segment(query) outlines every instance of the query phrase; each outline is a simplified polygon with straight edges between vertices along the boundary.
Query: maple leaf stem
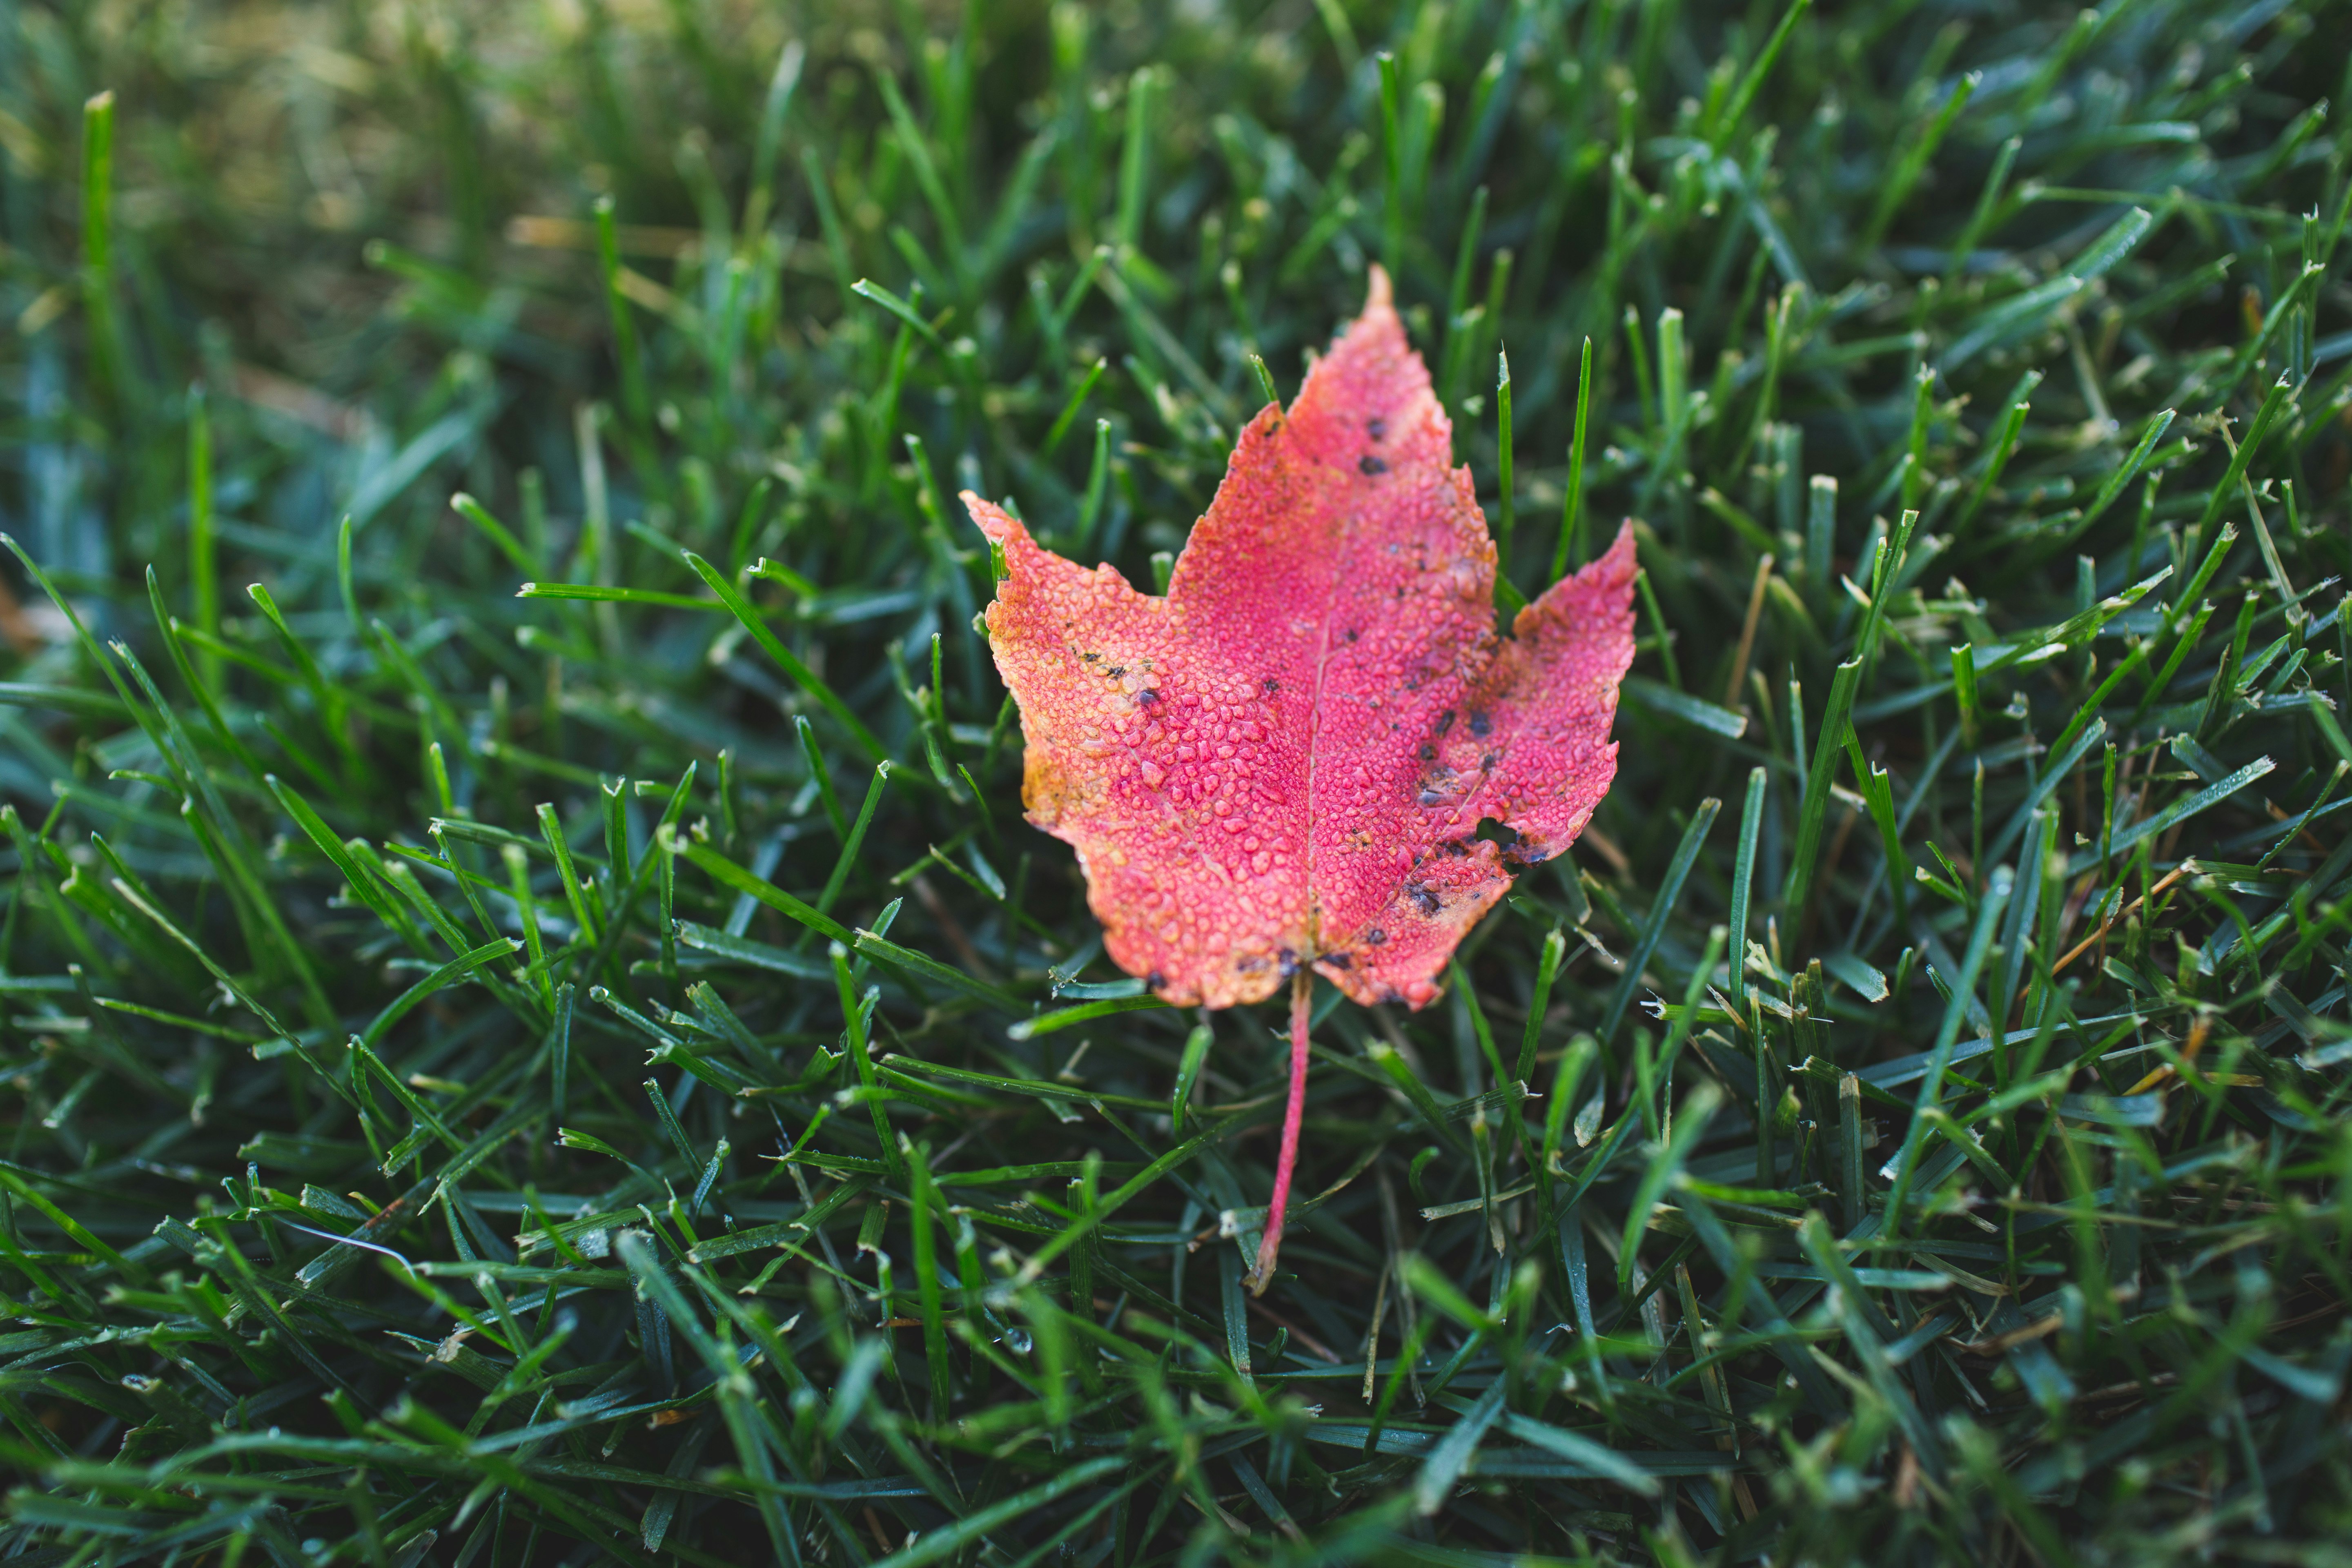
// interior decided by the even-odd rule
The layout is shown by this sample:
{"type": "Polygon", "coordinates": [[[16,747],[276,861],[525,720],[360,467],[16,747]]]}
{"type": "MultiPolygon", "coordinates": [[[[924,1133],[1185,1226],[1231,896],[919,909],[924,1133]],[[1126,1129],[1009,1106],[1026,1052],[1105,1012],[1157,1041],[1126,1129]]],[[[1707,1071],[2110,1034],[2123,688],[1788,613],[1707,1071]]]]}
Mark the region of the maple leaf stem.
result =
{"type": "Polygon", "coordinates": [[[1274,1184],[1265,1231],[1249,1282],[1253,1294],[1262,1295],[1270,1283],[1280,1244],[1288,1195],[1293,1180],[1303,1119],[1305,1093],[1309,1061],[1308,1037],[1312,987],[1312,972],[1301,967],[1293,977],[1291,1005],[1291,1048],[1289,1085],[1274,1184]]]}

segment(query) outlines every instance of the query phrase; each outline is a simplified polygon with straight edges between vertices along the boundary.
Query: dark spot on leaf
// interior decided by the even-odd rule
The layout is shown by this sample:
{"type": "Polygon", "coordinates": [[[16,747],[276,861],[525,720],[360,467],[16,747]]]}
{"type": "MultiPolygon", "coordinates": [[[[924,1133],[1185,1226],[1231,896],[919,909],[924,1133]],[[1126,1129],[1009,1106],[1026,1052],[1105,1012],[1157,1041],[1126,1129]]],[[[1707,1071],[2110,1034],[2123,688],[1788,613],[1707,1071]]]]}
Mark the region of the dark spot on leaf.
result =
{"type": "Polygon", "coordinates": [[[1491,716],[1484,712],[1472,713],[1469,722],[1471,732],[1475,735],[1483,738],[1490,732],[1492,728],[1491,716]]]}
{"type": "Polygon", "coordinates": [[[1436,755],[1436,749],[1433,744],[1425,742],[1420,747],[1419,753],[1422,759],[1425,761],[1433,760],[1436,755]]]}
{"type": "Polygon", "coordinates": [[[1360,473],[1368,477],[1377,476],[1388,472],[1388,465],[1381,458],[1368,453],[1360,458],[1358,466],[1360,473]]]}
{"type": "Polygon", "coordinates": [[[1448,709],[1440,714],[1435,725],[1434,733],[1439,736],[1444,735],[1450,729],[1455,719],[1455,710],[1448,709]]]}
{"type": "Polygon", "coordinates": [[[1499,753],[1493,752],[1483,752],[1480,764],[1482,771],[1490,771],[1498,759],[1499,753]]]}
{"type": "Polygon", "coordinates": [[[1366,941],[1370,945],[1383,945],[1388,939],[1384,928],[1373,927],[1366,932],[1366,941]]]}
{"type": "Polygon", "coordinates": [[[1150,706],[1160,700],[1160,696],[1157,689],[1147,689],[1138,691],[1136,699],[1139,705],[1150,706]]]}
{"type": "Polygon", "coordinates": [[[1360,629],[1350,628],[1344,633],[1345,639],[1351,644],[1359,640],[1360,637],[1360,629]]]}
{"type": "Polygon", "coordinates": [[[1349,954],[1341,952],[1328,955],[1327,962],[1333,967],[1345,971],[1352,969],[1352,962],[1349,954]]]}
{"type": "Polygon", "coordinates": [[[1272,678],[1265,678],[1262,682],[1263,691],[1269,696],[1279,692],[1280,683],[1278,679],[1272,678]]]}
{"type": "Polygon", "coordinates": [[[1107,678],[1113,679],[1122,678],[1126,671],[1124,666],[1108,668],[1103,673],[1107,678]]]}
{"type": "Polygon", "coordinates": [[[1417,795],[1418,804],[1423,806],[1433,806],[1442,804],[1445,797],[1440,791],[1424,787],[1417,795]]]}
{"type": "Polygon", "coordinates": [[[1162,973],[1155,969],[1146,976],[1147,988],[1157,991],[1166,984],[1166,978],[1162,973]]]}
{"type": "Polygon", "coordinates": [[[1424,886],[1414,885],[1407,888],[1407,894],[1425,916],[1433,916],[1442,908],[1442,900],[1437,893],[1424,886]]]}
{"type": "Polygon", "coordinates": [[[1299,966],[1295,950],[1286,947],[1279,950],[1277,954],[1281,973],[1286,977],[1296,973],[1299,966]]]}
{"type": "Polygon", "coordinates": [[[1444,842],[1440,847],[1444,852],[1452,857],[1459,858],[1466,856],[1469,852],[1467,846],[1463,840],[1449,840],[1444,842]]]}
{"type": "Polygon", "coordinates": [[[1384,438],[1387,427],[1385,418],[1374,417],[1368,420],[1366,424],[1366,431],[1369,437],[1376,442],[1384,438]]]}

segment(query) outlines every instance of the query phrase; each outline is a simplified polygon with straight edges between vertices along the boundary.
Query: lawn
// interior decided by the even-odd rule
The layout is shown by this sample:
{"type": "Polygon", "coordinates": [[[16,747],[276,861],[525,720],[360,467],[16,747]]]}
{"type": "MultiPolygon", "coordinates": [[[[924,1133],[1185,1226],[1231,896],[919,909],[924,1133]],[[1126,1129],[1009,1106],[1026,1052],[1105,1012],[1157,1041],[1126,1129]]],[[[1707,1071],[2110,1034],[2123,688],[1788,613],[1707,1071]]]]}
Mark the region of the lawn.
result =
{"type": "Polygon", "coordinates": [[[2352,1518],[2352,155],[2346,0],[1214,0],[1137,4],[27,5],[0,20],[0,1559],[33,1564],[1150,1563],[2340,1563],[2352,1518]],[[979,622],[997,574],[956,492],[1001,500],[1058,552],[1160,591],[1245,425],[1360,309],[1375,265],[1391,277],[1501,553],[1500,609],[1594,557],[1631,518],[1643,568],[1615,786],[1572,851],[1522,872],[1419,1011],[1316,991],[1301,1174],[1272,1289],[1247,1289],[1284,1111],[1287,998],[1214,1012],[1169,1007],[1108,959],[1072,850],[1023,821],[1023,732],[979,622]]]}

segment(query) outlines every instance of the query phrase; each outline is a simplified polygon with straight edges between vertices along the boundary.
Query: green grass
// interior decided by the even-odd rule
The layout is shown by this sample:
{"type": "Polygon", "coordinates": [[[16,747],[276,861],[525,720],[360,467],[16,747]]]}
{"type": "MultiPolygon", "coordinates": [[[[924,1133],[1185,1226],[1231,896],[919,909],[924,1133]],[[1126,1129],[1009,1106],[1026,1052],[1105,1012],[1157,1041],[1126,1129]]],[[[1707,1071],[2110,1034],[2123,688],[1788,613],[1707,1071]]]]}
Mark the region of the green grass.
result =
{"type": "Polygon", "coordinates": [[[2343,0],[2026,5],[1506,4],[775,8],[678,0],[665,6],[15,7],[0,16],[0,521],[13,536],[0,687],[6,900],[0,924],[0,1462],[12,1470],[0,1555],[29,1563],[1502,1562],[2339,1562],[2352,1516],[2347,744],[2352,351],[2343,0]],[[1319,1001],[1301,1194],[1274,1289],[1244,1296],[1283,1081],[1278,1006],[1199,1017],[1158,1007],[1103,960],[1072,856],[1019,820],[1019,732],[972,623],[992,575],[952,490],[1006,497],[1056,547],[1151,584],[1212,494],[1237,425],[1357,308],[1369,262],[1388,264],[1525,595],[1635,517],[1646,571],[1618,785],[1573,855],[1529,875],[1469,940],[1447,996],[1416,1016],[1319,1001]]]}

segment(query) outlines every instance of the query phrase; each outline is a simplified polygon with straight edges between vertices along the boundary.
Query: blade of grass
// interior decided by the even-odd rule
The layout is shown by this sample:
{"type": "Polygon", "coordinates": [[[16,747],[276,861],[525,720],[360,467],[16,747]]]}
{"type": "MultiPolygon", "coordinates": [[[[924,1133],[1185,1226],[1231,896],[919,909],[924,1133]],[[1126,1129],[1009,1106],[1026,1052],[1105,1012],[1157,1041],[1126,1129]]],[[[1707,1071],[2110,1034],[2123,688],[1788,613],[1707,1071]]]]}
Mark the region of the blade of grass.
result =
{"type": "Polygon", "coordinates": [[[1610,1044],[1641,983],[1642,976],[1672,917],[1685,884],[1720,809],[1720,801],[1712,795],[1700,802],[1658,887],[1658,890],[1617,985],[1613,988],[1595,1032],[1603,1047],[1610,1044]]]}

